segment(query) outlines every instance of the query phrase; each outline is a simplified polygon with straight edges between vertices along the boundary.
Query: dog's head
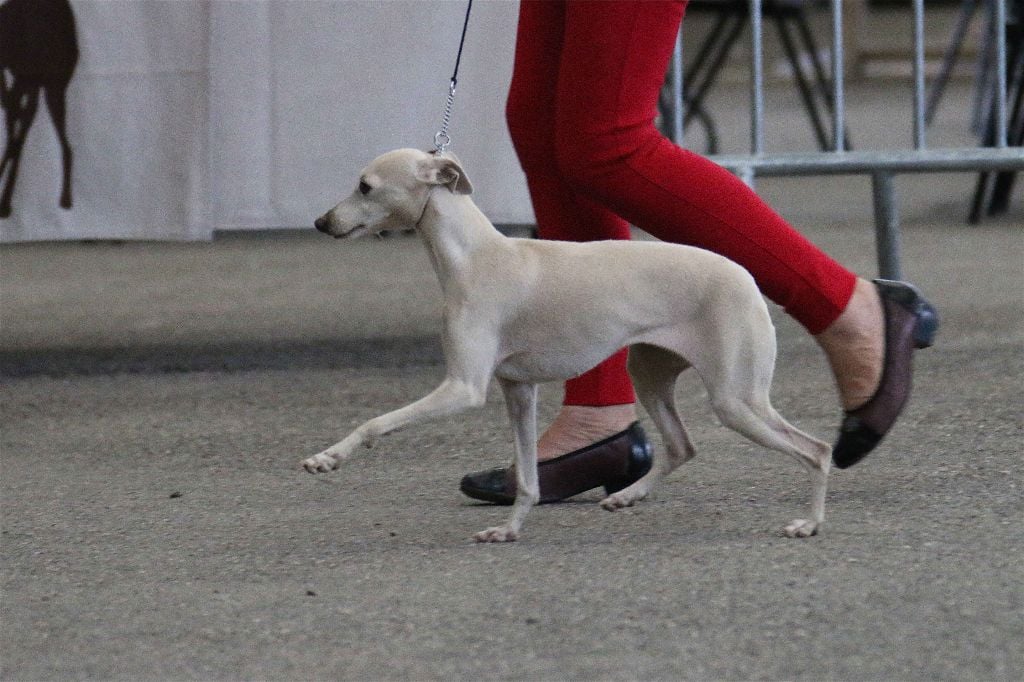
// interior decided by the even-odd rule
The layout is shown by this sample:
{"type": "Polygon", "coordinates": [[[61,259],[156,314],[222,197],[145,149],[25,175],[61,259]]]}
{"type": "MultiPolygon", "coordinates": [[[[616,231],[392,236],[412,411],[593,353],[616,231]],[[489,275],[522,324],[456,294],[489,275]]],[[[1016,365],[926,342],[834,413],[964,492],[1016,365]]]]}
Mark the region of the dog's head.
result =
{"type": "Polygon", "coordinates": [[[336,238],[354,237],[366,234],[377,234],[385,230],[413,229],[423,215],[431,190],[436,187],[445,187],[454,194],[471,194],[472,187],[458,160],[451,153],[437,154],[411,149],[400,149],[378,156],[361,172],[357,186],[349,196],[336,206],[314,221],[316,229],[336,238]]]}

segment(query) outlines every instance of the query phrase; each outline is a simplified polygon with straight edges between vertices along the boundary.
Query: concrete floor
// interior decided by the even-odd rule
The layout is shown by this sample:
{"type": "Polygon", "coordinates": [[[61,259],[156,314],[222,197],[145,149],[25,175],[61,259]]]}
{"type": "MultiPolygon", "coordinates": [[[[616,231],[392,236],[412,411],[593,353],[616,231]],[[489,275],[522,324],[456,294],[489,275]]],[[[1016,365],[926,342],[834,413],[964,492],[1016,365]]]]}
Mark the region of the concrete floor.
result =
{"type": "MultiPolygon", "coordinates": [[[[598,491],[532,512],[520,543],[477,547],[470,534],[501,519],[507,510],[472,503],[456,490],[462,473],[508,461],[511,446],[500,398],[467,415],[396,434],[330,476],[308,477],[297,464],[367,418],[420,396],[439,380],[439,293],[423,249],[414,237],[336,243],[316,235],[227,236],[208,244],[41,244],[0,246],[0,533],[0,678],[5,679],[1019,679],[1024,673],[1024,570],[1021,389],[1024,366],[1024,236],[1020,211],[974,229],[962,222],[974,180],[956,175],[903,178],[905,271],[939,308],[943,324],[936,348],[917,354],[913,403],[882,447],[860,466],[833,474],[824,533],[805,542],[783,539],[779,530],[806,505],[807,481],[792,463],[749,444],[716,424],[697,380],[684,376],[677,397],[700,453],[644,503],[613,515],[598,508],[598,491]]],[[[765,181],[761,192],[813,240],[859,273],[874,273],[868,181],[856,178],[765,181]]],[[[773,401],[791,421],[825,439],[834,435],[839,413],[825,362],[802,329],[776,310],[780,350],[773,401]]],[[[543,419],[558,407],[557,386],[543,390],[543,419]]]]}

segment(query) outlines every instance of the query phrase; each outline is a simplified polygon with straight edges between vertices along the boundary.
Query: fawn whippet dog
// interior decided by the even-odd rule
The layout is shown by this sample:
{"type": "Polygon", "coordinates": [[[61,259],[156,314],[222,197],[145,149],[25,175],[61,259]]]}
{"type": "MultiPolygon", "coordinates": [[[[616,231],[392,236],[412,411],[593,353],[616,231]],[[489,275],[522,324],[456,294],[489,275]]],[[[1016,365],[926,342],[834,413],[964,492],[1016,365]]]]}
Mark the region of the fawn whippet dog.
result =
{"type": "Polygon", "coordinates": [[[601,501],[602,508],[615,511],[643,499],[660,479],[696,454],[674,405],[674,386],[681,371],[692,366],[699,373],[721,422],[760,445],[794,456],[810,473],[812,487],[810,519],[797,519],[784,528],[789,537],[813,536],[823,524],[827,479],[831,464],[831,447],[791,426],[773,408],[768,400],[776,353],[774,330],[766,304],[749,273],[737,264],[703,249],[664,243],[617,241],[574,243],[509,238],[499,233],[468,196],[473,188],[456,158],[404,148],[381,155],[366,167],[353,194],[315,221],[317,229],[337,238],[415,227],[425,242],[442,289],[444,326],[442,336],[447,375],[438,387],[422,399],[364,423],[343,440],[302,462],[309,473],[332,471],[361,445],[369,447],[378,436],[426,419],[450,415],[484,403],[491,377],[496,377],[503,392],[514,435],[517,496],[506,523],[474,534],[478,542],[516,541],[525,517],[538,499],[536,402],[538,383],[576,377],[624,346],[629,346],[629,371],[640,401],[663,436],[664,451],[656,452],[651,471],[636,482],[601,501]]]}

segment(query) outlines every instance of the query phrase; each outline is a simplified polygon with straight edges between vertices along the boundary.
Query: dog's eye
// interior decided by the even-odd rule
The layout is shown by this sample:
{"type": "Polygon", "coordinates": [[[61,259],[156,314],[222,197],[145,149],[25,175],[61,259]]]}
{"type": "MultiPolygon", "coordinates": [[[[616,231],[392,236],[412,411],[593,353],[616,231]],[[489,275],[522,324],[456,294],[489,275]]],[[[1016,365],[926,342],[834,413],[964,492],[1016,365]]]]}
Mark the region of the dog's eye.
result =
{"type": "Polygon", "coordinates": [[[364,195],[368,194],[372,189],[370,185],[364,181],[360,181],[358,189],[361,194],[364,195]]]}

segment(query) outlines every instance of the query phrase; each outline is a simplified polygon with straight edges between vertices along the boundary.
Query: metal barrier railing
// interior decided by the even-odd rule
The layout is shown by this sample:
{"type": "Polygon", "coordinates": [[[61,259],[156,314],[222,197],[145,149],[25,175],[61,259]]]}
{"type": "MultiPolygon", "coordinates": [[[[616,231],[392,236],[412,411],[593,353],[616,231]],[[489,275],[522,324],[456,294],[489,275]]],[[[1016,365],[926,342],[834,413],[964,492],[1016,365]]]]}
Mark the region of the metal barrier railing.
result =
{"type": "MultiPolygon", "coordinates": [[[[931,149],[927,146],[925,77],[924,0],[913,0],[913,139],[906,149],[881,151],[850,151],[845,147],[846,113],[842,0],[831,0],[832,148],[826,151],[798,153],[765,152],[764,133],[763,0],[749,0],[752,42],[751,71],[751,110],[750,153],[713,155],[711,159],[730,170],[752,186],[755,177],[857,174],[871,175],[879,273],[884,278],[901,279],[901,237],[894,179],[897,174],[968,171],[1024,171],[1024,148],[1008,145],[1007,58],[1007,0],[992,0],[995,14],[993,108],[994,139],[991,146],[931,149]]],[[[679,143],[683,141],[684,75],[682,63],[682,40],[681,33],[673,60],[671,115],[666,122],[670,136],[679,143]]]]}

